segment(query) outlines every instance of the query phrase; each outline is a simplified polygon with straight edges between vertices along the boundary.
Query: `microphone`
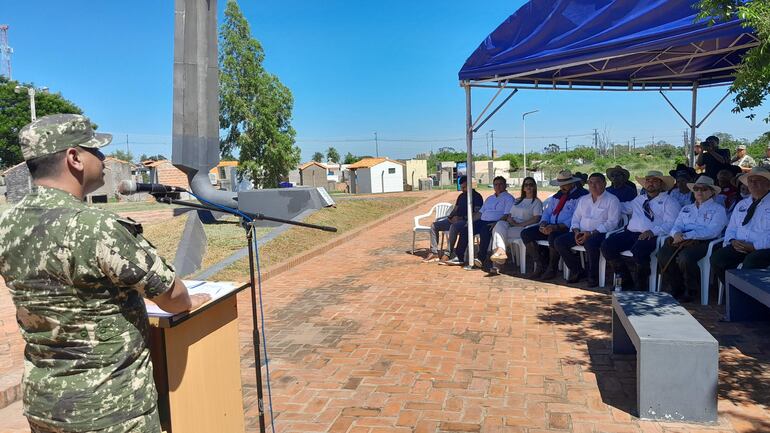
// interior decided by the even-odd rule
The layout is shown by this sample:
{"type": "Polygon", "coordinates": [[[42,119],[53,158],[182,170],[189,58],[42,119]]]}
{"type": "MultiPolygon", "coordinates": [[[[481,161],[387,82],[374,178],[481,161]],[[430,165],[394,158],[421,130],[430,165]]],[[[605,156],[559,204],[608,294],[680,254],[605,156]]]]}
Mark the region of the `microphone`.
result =
{"type": "Polygon", "coordinates": [[[124,195],[128,195],[145,192],[151,194],[166,194],[178,192],[187,192],[187,190],[183,188],[174,186],[169,186],[161,184],[136,182],[131,180],[122,180],[118,185],[117,189],[120,194],[124,195]]]}

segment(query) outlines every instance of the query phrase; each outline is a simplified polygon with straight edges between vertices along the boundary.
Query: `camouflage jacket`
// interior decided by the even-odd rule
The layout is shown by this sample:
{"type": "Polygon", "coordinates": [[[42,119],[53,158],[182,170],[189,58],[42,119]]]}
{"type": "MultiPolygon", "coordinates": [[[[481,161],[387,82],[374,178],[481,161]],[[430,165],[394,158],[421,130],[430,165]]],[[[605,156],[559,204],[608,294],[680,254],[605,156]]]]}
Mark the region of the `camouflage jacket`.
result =
{"type": "Polygon", "coordinates": [[[152,298],[169,289],[174,281],[174,271],[141,235],[141,226],[106,211],[91,207],[67,192],[51,188],[37,187],[19,203],[0,216],[0,271],[10,291],[17,310],[17,321],[26,344],[23,398],[25,415],[34,420],[74,430],[96,430],[136,417],[153,409],[157,400],[147,342],[148,322],[142,296],[152,298]]]}

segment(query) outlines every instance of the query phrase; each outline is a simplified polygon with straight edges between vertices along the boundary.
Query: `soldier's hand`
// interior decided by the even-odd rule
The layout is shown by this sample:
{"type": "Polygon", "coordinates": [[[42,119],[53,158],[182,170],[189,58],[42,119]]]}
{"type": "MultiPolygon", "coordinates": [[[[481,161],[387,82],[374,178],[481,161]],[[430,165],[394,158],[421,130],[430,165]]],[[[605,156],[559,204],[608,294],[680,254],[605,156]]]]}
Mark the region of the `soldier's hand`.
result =
{"type": "Polygon", "coordinates": [[[204,304],[211,300],[211,296],[209,294],[201,293],[190,295],[191,305],[190,312],[198,308],[204,304]]]}

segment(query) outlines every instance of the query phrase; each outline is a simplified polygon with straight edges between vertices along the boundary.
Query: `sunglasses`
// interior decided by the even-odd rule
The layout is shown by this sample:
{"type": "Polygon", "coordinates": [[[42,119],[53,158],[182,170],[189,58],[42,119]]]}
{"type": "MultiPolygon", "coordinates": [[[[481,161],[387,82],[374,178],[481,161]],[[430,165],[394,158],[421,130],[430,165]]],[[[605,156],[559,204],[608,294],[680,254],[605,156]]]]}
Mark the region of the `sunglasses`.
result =
{"type": "Polygon", "coordinates": [[[103,161],[105,158],[105,156],[99,149],[95,148],[91,148],[78,146],[80,149],[84,150],[89,153],[90,153],[99,159],[103,161]]]}

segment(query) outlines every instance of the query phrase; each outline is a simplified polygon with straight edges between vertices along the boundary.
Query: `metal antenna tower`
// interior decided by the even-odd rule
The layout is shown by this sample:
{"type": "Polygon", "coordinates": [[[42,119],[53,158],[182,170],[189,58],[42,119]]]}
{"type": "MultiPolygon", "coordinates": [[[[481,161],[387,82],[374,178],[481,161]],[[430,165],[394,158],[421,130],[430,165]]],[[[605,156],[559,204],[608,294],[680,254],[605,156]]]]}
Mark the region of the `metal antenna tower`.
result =
{"type": "Polygon", "coordinates": [[[5,76],[9,80],[11,80],[11,54],[13,53],[13,49],[8,45],[8,38],[7,33],[9,26],[7,25],[0,24],[0,76],[5,76]]]}

